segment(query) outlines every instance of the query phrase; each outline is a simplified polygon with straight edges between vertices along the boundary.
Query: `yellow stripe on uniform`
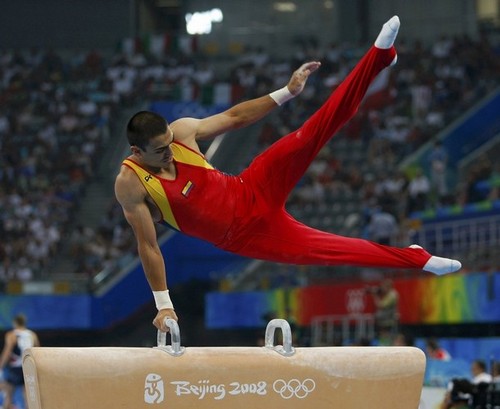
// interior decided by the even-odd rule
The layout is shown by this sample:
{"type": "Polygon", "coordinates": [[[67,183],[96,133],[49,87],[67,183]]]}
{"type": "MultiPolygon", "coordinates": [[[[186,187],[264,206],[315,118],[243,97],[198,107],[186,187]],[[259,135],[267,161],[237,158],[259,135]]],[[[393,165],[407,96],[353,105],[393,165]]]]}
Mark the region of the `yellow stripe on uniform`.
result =
{"type": "Polygon", "coordinates": [[[158,178],[151,174],[131,160],[125,159],[123,163],[127,164],[129,166],[135,171],[145,188],[161,211],[164,221],[175,229],[181,231],[174,216],[170,205],[168,199],[158,178]]]}
{"type": "Polygon", "coordinates": [[[212,165],[201,155],[185,147],[185,146],[174,143],[173,142],[170,146],[172,150],[175,160],[179,162],[196,166],[203,167],[207,169],[214,169],[212,165]]]}

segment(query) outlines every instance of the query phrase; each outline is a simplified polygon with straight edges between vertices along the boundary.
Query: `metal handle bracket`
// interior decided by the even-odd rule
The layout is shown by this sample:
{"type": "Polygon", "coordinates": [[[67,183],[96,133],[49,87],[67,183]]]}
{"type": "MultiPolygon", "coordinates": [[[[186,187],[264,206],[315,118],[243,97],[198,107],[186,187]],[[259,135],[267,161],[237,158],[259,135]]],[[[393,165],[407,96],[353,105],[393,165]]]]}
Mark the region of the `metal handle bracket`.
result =
{"type": "Polygon", "coordinates": [[[268,324],[266,328],[265,337],[265,347],[272,349],[284,356],[291,356],[296,352],[292,345],[292,337],[291,328],[289,324],[286,320],[282,319],[272,319],[268,324]],[[274,336],[276,328],[280,328],[282,332],[283,338],[283,345],[274,346],[274,336]]]}
{"type": "Polygon", "coordinates": [[[171,345],[166,345],[167,333],[162,331],[158,330],[157,335],[157,347],[154,348],[160,349],[168,353],[173,356],[181,356],[185,351],[185,347],[181,346],[180,330],[177,322],[170,318],[166,318],[164,322],[169,327],[169,331],[171,339],[171,345]]]}

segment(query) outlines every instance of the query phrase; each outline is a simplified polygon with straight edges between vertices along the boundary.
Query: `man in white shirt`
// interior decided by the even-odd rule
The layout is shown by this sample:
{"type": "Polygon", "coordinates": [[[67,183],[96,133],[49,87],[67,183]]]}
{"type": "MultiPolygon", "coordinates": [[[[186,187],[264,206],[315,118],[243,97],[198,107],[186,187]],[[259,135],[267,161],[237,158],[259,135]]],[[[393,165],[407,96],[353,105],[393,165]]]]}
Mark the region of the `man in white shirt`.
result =
{"type": "Polygon", "coordinates": [[[0,369],[7,369],[5,376],[5,388],[4,409],[10,409],[13,407],[12,402],[12,398],[15,388],[17,387],[24,386],[24,381],[22,367],[22,355],[25,349],[40,345],[37,335],[26,327],[26,319],[24,315],[18,314],[13,321],[14,329],[6,333],[4,346],[0,358],[0,369]]]}
{"type": "Polygon", "coordinates": [[[486,365],[484,361],[480,360],[474,360],[471,365],[471,371],[473,376],[472,383],[476,384],[483,383],[491,383],[492,381],[492,377],[486,370],[486,365]]]}

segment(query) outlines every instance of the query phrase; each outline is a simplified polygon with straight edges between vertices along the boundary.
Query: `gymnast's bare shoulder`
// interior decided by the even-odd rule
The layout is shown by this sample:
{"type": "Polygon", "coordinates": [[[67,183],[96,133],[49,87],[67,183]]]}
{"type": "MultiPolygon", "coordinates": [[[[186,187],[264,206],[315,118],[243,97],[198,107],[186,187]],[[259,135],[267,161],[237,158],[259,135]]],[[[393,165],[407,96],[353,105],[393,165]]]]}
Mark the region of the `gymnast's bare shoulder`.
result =
{"type": "Polygon", "coordinates": [[[126,217],[128,221],[131,213],[139,212],[143,208],[148,209],[146,202],[147,192],[134,171],[126,166],[122,166],[119,173],[116,178],[114,188],[116,197],[123,209],[126,217]]]}

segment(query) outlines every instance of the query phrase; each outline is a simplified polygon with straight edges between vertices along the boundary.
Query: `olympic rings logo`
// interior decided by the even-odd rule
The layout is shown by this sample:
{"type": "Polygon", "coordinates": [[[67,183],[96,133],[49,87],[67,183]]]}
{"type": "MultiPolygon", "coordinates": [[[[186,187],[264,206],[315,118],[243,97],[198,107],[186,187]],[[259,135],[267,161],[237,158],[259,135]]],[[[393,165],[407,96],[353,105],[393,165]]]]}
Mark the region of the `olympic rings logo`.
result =
{"type": "Polygon", "coordinates": [[[346,305],[347,310],[351,313],[359,313],[364,311],[365,307],[365,303],[364,296],[365,292],[361,289],[349,289],[346,294],[347,300],[346,305]]]}
{"type": "Polygon", "coordinates": [[[315,381],[309,378],[302,381],[296,379],[292,379],[287,382],[287,381],[280,379],[276,380],[273,384],[273,388],[275,392],[279,394],[284,399],[289,399],[293,397],[300,399],[306,398],[316,387],[315,381]]]}

